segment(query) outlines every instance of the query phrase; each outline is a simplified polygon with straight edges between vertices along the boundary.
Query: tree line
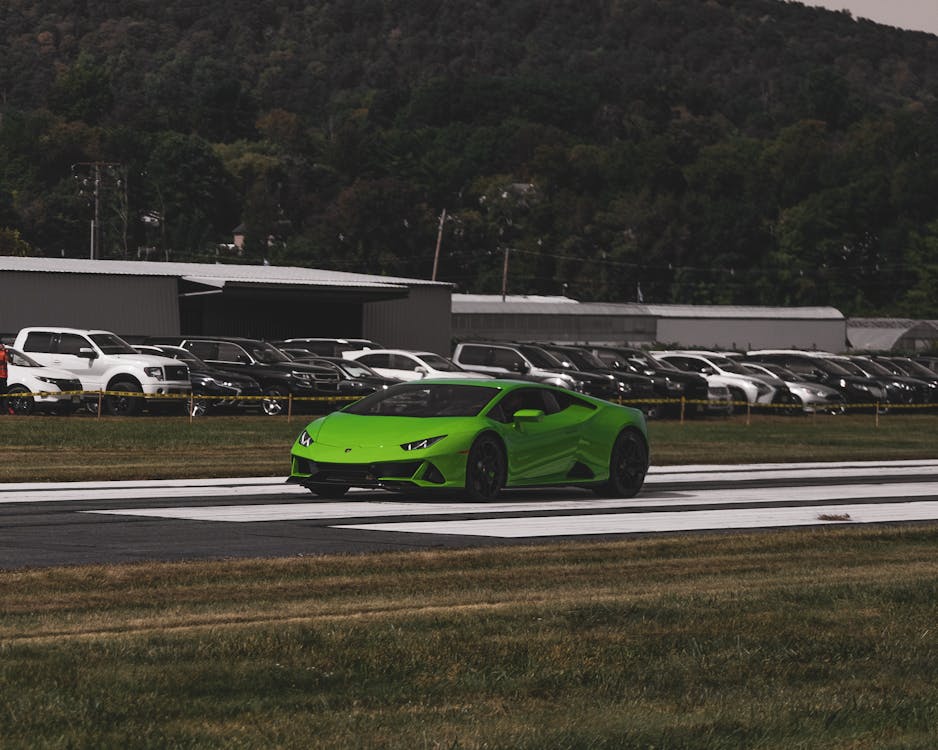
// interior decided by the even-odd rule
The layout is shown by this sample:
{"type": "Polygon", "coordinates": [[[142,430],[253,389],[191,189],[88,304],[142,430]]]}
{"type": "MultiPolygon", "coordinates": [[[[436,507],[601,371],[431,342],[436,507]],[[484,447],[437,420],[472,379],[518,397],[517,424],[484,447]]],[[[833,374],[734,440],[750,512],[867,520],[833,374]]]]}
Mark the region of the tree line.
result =
{"type": "Polygon", "coordinates": [[[290,264],[399,276],[430,277],[439,240],[438,278],[468,292],[499,293],[507,253],[510,293],[565,294],[584,300],[658,302],[710,304],[835,305],[848,315],[938,315],[938,39],[783,0],[477,0],[313,0],[244,1],[0,0],[0,254],[290,264]],[[244,233],[243,247],[232,243],[235,227],[244,233]]]}

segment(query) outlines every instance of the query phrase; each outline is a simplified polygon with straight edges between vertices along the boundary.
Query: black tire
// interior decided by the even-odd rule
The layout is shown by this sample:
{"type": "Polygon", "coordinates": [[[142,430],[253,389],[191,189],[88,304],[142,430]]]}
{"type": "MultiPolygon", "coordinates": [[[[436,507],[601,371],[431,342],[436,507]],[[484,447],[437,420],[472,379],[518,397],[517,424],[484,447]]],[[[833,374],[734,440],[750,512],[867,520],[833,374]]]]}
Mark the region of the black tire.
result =
{"type": "Polygon", "coordinates": [[[287,399],[283,389],[278,387],[271,387],[266,391],[265,396],[261,403],[263,412],[269,416],[276,416],[281,414],[285,411],[287,399]]]}
{"type": "Polygon", "coordinates": [[[649,456],[647,444],[642,434],[634,429],[628,428],[620,432],[612,447],[610,459],[609,480],[596,491],[606,496],[625,498],[635,497],[642,488],[648,468],[649,456]]]}
{"type": "Polygon", "coordinates": [[[8,388],[5,400],[8,412],[12,414],[24,416],[30,415],[34,411],[35,403],[33,397],[29,395],[29,390],[23,386],[15,385],[8,388]]]}
{"type": "Polygon", "coordinates": [[[312,485],[306,485],[308,490],[317,496],[330,499],[338,499],[344,497],[350,486],[325,484],[317,485],[312,485]]]}
{"type": "Polygon", "coordinates": [[[108,386],[108,390],[123,393],[119,395],[109,395],[105,397],[105,409],[111,416],[136,416],[143,410],[143,403],[142,392],[139,385],[129,381],[119,381],[108,386]],[[141,396],[124,395],[128,393],[139,393],[141,396]]]}
{"type": "Polygon", "coordinates": [[[209,410],[209,400],[207,399],[195,397],[191,401],[191,406],[189,409],[189,416],[196,417],[205,416],[209,410]]]}
{"type": "Polygon", "coordinates": [[[469,499],[476,501],[490,501],[496,499],[507,482],[507,461],[504,449],[500,441],[491,434],[482,434],[473,444],[467,457],[465,488],[469,499]]]}

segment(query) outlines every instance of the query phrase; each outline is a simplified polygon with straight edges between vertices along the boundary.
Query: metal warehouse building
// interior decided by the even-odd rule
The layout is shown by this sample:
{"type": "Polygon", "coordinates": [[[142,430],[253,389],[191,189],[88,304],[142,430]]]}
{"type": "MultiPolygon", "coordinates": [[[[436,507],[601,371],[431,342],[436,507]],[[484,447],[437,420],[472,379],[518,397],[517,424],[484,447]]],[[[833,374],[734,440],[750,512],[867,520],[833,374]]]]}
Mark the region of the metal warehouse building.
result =
{"type": "Polygon", "coordinates": [[[846,320],[838,310],[828,307],[765,307],[579,303],[564,297],[505,297],[494,295],[458,295],[453,295],[453,336],[462,339],[537,340],[561,343],[628,344],[640,346],[654,342],[686,348],[725,349],[792,348],[843,351],[847,347],[846,320]]]}
{"type": "Polygon", "coordinates": [[[451,284],[415,279],[397,278],[294,267],[8,257],[0,257],[0,334],[8,336],[29,325],[48,325],[106,329],[128,337],[204,333],[274,339],[294,336],[357,337],[371,338],[389,346],[449,352],[451,284]]]}

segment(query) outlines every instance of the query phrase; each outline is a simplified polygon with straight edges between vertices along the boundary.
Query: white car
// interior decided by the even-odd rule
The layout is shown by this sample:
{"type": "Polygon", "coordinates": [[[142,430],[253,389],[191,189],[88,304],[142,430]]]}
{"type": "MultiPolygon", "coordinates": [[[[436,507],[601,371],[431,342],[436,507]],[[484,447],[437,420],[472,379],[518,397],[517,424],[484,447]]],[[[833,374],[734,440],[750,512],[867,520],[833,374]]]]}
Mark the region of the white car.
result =
{"type": "Polygon", "coordinates": [[[686,371],[699,373],[705,376],[711,385],[724,386],[729,389],[734,402],[753,405],[766,405],[776,403],[783,394],[790,400],[787,387],[780,381],[776,380],[777,385],[769,382],[767,378],[763,378],[748,372],[733,360],[719,353],[696,351],[661,351],[650,354],[686,371]]]}
{"type": "Polygon", "coordinates": [[[43,366],[18,350],[7,347],[8,365],[8,385],[5,400],[7,410],[14,414],[27,415],[37,410],[65,414],[73,412],[80,400],[81,382],[74,374],[62,369],[43,366]]]}
{"type": "Polygon", "coordinates": [[[466,370],[447,358],[432,352],[413,351],[397,349],[371,349],[373,350],[342,351],[343,358],[362,362],[384,376],[407,381],[436,377],[453,377],[477,379],[491,379],[492,376],[466,370]]]}

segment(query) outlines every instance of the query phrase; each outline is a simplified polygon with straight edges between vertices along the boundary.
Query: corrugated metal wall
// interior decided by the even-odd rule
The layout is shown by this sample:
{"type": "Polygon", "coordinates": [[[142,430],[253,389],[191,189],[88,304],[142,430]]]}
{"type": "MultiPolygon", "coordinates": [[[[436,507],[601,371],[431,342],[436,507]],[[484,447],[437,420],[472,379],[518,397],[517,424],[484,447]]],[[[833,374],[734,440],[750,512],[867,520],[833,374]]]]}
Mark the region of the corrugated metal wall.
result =
{"type": "Polygon", "coordinates": [[[656,329],[654,318],[647,316],[621,315],[576,315],[528,313],[461,313],[453,313],[453,335],[459,339],[479,338],[483,339],[525,341],[539,341],[561,343],[622,344],[638,344],[654,341],[656,329]]]}
{"type": "Polygon", "coordinates": [[[41,272],[1,271],[0,276],[0,334],[14,334],[22,327],[44,325],[107,330],[126,336],[153,335],[171,335],[179,333],[179,308],[177,298],[177,280],[173,277],[145,276],[124,276],[97,274],[62,274],[41,272]]]}
{"type": "Polygon", "coordinates": [[[683,318],[661,318],[658,322],[658,342],[666,345],[676,344],[683,348],[722,349],[741,350],[771,348],[785,348],[812,349],[839,352],[846,350],[846,320],[744,319],[730,319],[704,318],[692,320],[683,318]]]}
{"type": "Polygon", "coordinates": [[[363,320],[363,336],[377,341],[390,348],[403,348],[436,352],[448,357],[452,349],[451,312],[451,289],[447,286],[411,286],[409,297],[405,299],[368,303],[364,305],[363,320]]]}

